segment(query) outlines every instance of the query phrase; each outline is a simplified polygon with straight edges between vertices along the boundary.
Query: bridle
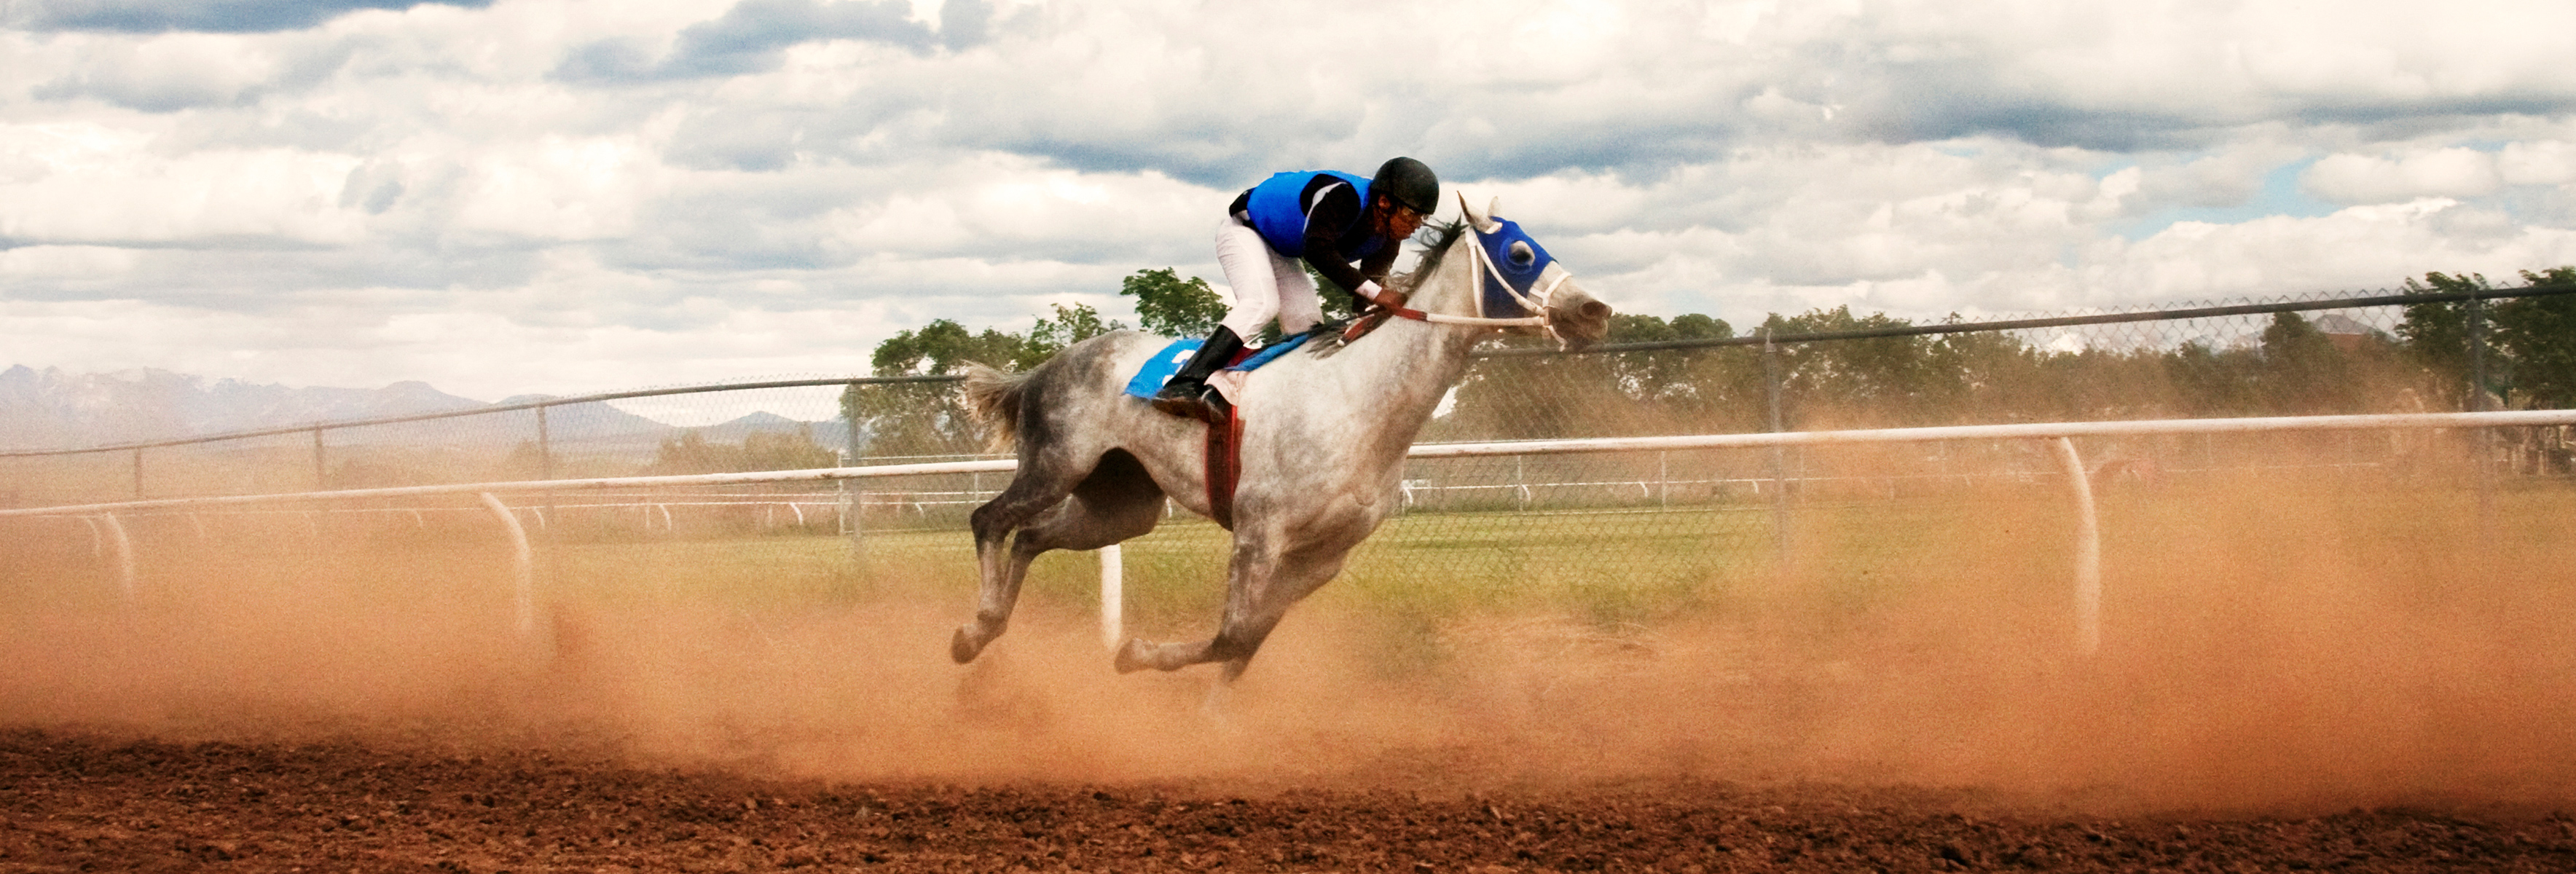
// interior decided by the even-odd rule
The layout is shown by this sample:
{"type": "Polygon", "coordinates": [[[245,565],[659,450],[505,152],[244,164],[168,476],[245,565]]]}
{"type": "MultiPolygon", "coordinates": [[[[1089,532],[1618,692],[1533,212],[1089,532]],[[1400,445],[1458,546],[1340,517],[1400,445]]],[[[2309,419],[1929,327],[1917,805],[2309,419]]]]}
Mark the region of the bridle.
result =
{"type": "Polygon", "coordinates": [[[1494,327],[1541,327],[1553,338],[1557,333],[1546,311],[1555,289],[1571,277],[1571,272],[1559,266],[1555,278],[1525,294],[1505,277],[1483,244],[1487,235],[1503,229],[1505,223],[1490,218],[1480,225],[1470,217],[1466,228],[1476,235],[1475,244],[1467,246],[1475,266],[1471,267],[1470,291],[1479,315],[1465,316],[1426,312],[1405,306],[1404,296],[1383,288],[1373,300],[1385,312],[1397,317],[1433,323],[1494,327]],[[1518,317],[1489,317],[1484,315],[1488,279],[1494,282],[1522,311],[1533,315],[1518,317]]]}

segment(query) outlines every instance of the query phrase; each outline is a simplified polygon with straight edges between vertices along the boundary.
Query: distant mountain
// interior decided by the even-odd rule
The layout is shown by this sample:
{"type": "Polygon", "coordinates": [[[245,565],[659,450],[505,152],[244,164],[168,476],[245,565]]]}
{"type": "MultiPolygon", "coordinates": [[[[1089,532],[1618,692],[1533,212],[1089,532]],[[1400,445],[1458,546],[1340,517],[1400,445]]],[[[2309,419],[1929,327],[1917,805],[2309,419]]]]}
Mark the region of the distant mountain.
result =
{"type": "MultiPolygon", "coordinates": [[[[546,422],[549,439],[565,443],[650,444],[678,431],[673,426],[622,410],[603,402],[546,407],[546,422]]],[[[534,439],[535,411],[523,411],[496,415],[494,419],[506,419],[529,439],[534,439]]],[[[496,405],[518,405],[551,399],[545,395],[517,395],[499,401],[496,405]]]]}
{"type": "Polygon", "coordinates": [[[818,423],[810,423],[766,412],[756,412],[731,420],[697,429],[707,440],[722,442],[741,442],[748,434],[759,432],[803,433],[819,442],[828,442],[835,446],[847,440],[842,434],[817,427],[818,423]]]}
{"type": "MultiPolygon", "coordinates": [[[[820,445],[838,452],[847,444],[847,427],[839,418],[822,422],[808,422],[766,412],[756,412],[717,424],[694,427],[672,426],[619,410],[602,402],[548,408],[548,440],[562,452],[619,452],[656,449],[660,443],[689,431],[697,431],[702,439],[716,443],[741,443],[752,432],[803,433],[820,445]]],[[[524,397],[505,400],[505,404],[523,403],[541,398],[524,397]]],[[[532,413],[507,414],[515,421],[527,421],[532,413]]]]}
{"type": "Polygon", "coordinates": [[[400,382],[375,390],[318,387],[292,388],[277,384],[254,384],[231,379],[213,380],[153,368],[101,374],[68,374],[56,367],[39,371],[20,364],[0,371],[0,446],[19,448],[59,448],[176,438],[203,434],[312,423],[484,407],[482,402],[443,393],[422,382],[400,382]]]}
{"type": "MultiPolygon", "coordinates": [[[[205,378],[153,369],[78,375],[17,365],[0,371],[0,449],[60,449],[201,436],[230,432],[465,410],[542,400],[545,396],[517,396],[492,404],[443,393],[423,382],[405,381],[374,389],[287,386],[205,378]]],[[[536,411],[519,411],[332,430],[327,439],[334,445],[509,445],[537,439],[536,411]]],[[[546,408],[547,439],[567,450],[644,451],[684,430],[598,402],[546,408]]],[[[838,450],[846,440],[846,427],[838,422],[808,423],[764,412],[700,429],[709,441],[738,442],[753,431],[804,431],[824,445],[838,450]]]]}

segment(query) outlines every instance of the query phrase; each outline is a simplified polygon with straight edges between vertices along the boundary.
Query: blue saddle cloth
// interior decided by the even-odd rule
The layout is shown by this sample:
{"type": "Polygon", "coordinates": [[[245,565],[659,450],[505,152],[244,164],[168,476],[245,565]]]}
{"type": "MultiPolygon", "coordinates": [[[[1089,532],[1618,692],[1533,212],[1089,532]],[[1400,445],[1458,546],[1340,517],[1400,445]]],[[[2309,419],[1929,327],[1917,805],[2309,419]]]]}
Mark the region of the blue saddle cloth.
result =
{"type": "MultiPolygon", "coordinates": [[[[1186,338],[1175,341],[1147,360],[1127,384],[1125,392],[1132,396],[1149,399],[1192,358],[1204,341],[1197,338],[1186,338]]],[[[1311,334],[1301,333],[1260,349],[1224,370],[1249,371],[1259,368],[1301,345],[1311,334]]]]}

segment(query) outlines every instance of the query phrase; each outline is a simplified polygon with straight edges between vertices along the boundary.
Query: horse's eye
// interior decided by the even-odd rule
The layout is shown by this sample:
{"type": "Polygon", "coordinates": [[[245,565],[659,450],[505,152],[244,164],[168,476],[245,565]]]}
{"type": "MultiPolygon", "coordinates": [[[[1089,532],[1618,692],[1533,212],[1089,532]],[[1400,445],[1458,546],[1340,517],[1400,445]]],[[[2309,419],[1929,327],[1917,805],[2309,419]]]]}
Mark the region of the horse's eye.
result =
{"type": "Polygon", "coordinates": [[[1516,241],[1510,245],[1508,257],[1515,266],[1526,267],[1534,261],[1535,255],[1530,245],[1526,242],[1516,241]]]}

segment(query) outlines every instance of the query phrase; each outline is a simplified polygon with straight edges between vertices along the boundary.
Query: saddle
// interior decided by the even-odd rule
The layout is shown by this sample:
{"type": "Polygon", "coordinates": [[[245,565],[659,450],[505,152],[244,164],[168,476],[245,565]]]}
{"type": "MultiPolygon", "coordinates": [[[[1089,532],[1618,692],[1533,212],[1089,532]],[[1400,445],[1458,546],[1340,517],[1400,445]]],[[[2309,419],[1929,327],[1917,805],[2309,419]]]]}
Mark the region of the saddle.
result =
{"type": "MultiPolygon", "coordinates": [[[[1208,428],[1205,450],[1205,471],[1211,517],[1223,528],[1231,530],[1234,492],[1241,473],[1240,448],[1244,419],[1237,401],[1241,393],[1245,375],[1299,347],[1319,333],[1309,331],[1256,350],[1248,350],[1207,380],[1229,403],[1221,405],[1223,419],[1208,428]]],[[[1203,341],[1192,337],[1175,341],[1145,362],[1125,387],[1126,395],[1149,400],[1195,353],[1203,341]]]]}
{"type": "MultiPolygon", "coordinates": [[[[1184,338],[1173,342],[1145,361],[1127,383],[1124,392],[1133,397],[1150,400],[1194,355],[1204,341],[1198,338],[1184,338]]],[[[1241,374],[1261,367],[1302,345],[1313,335],[1309,332],[1287,338],[1280,342],[1240,353],[1235,361],[1210,378],[1211,384],[1216,384],[1218,375],[1237,374],[1232,379],[1239,380],[1241,374]]]]}
{"type": "MultiPolygon", "coordinates": [[[[1239,399],[1248,373],[1319,337],[1336,345],[1346,345],[1375,330],[1402,307],[1399,295],[1391,306],[1384,300],[1369,311],[1346,322],[1326,323],[1273,344],[1237,354],[1236,360],[1209,377],[1208,384],[1227,399],[1221,407],[1222,420],[1208,427],[1205,449],[1205,473],[1211,517],[1222,527],[1231,531],[1233,500],[1241,471],[1240,453],[1244,419],[1239,399]]],[[[1125,394],[1149,401],[1176,372],[1191,359],[1203,341],[1194,337],[1174,341],[1144,363],[1125,387],[1125,394]]]]}

